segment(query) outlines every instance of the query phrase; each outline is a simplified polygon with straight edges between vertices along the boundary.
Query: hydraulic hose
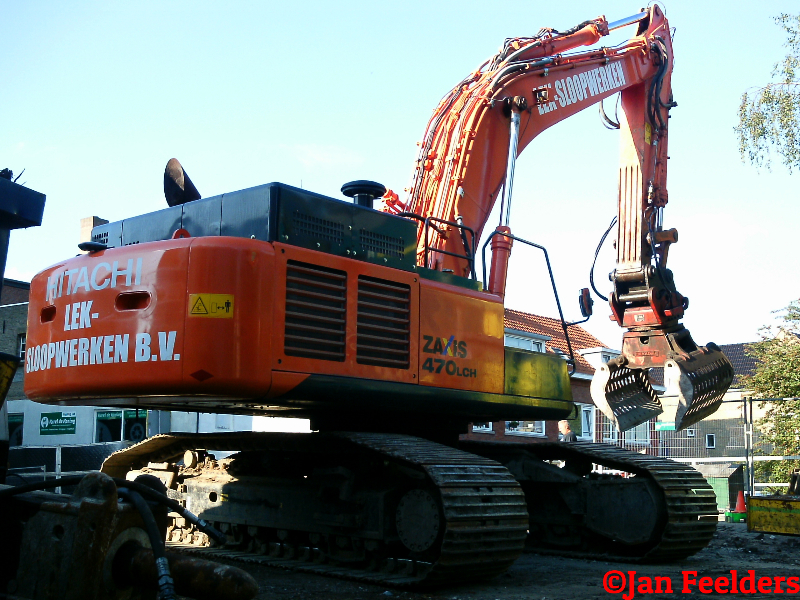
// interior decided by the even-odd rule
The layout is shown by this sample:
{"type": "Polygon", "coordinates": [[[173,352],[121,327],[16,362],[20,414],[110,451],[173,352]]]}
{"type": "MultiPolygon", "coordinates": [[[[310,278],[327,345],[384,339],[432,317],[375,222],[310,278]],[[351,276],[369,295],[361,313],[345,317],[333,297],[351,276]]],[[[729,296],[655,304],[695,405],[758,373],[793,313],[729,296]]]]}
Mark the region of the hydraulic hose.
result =
{"type": "MultiPolygon", "coordinates": [[[[166,497],[159,489],[153,488],[141,481],[128,481],[111,477],[117,487],[118,496],[130,502],[141,516],[150,547],[146,548],[138,544],[122,545],[114,559],[114,577],[124,584],[147,587],[152,584],[157,587],[159,600],[173,600],[179,595],[204,599],[250,600],[258,593],[258,586],[253,578],[239,569],[207,561],[167,553],[153,511],[144,496],[175,510],[180,509],[179,513],[210,535],[223,536],[218,540],[224,543],[225,537],[216,530],[166,497]]],[[[78,484],[85,476],[71,476],[15,487],[0,487],[0,501],[23,493],[51,488],[78,484]]],[[[153,477],[154,482],[161,483],[153,477]]]]}
{"type": "Polygon", "coordinates": [[[590,272],[590,284],[595,294],[605,301],[609,299],[597,290],[594,279],[594,272],[598,256],[603,245],[612,228],[617,222],[617,217],[615,216],[601,238],[596,249],[590,272]]]}
{"type": "Polygon", "coordinates": [[[118,487],[118,494],[132,503],[139,513],[145,526],[155,561],[158,578],[158,600],[175,600],[174,582],[171,576],[165,550],[165,541],[161,536],[156,522],[150,507],[144,499],[138,492],[126,487],[118,487]]]}

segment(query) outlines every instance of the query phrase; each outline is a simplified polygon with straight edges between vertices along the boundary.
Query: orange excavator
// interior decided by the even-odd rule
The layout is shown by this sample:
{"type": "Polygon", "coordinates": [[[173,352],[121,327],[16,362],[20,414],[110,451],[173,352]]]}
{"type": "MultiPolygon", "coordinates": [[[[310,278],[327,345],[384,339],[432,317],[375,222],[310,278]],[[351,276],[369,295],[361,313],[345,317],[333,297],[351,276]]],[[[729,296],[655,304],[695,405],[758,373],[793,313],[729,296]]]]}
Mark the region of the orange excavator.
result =
{"type": "MultiPolygon", "coordinates": [[[[102,471],[115,477],[155,474],[183,505],[228,534],[228,545],[203,550],[223,554],[233,548],[267,563],[397,585],[440,584],[492,576],[506,569],[524,549],[636,561],[682,559],[706,545],[715,531],[716,505],[712,489],[694,469],[662,459],[595,444],[487,444],[458,441],[472,421],[565,419],[573,410],[568,357],[504,347],[503,302],[511,244],[541,247],[514,236],[509,228],[515,159],[539,132],[619,92],[621,99],[619,123],[601,113],[621,137],[616,266],[610,300],[612,318],[625,328],[621,356],[601,368],[591,386],[595,402],[619,429],[627,429],[663,413],[681,429],[715,411],[732,378],[732,366],[715,345],[696,346],[680,321],[689,302],[676,289],[666,262],[677,232],[665,229],[668,112],[675,106],[670,85],[673,57],[669,24],[658,6],[611,24],[602,16],[562,32],[545,28],[533,37],[507,39],[499,52],[445,95],[427,127],[406,199],[371,181],[350,182],[341,189],[353,204],[277,183],[203,199],[176,159],[165,171],[167,209],[96,227],[82,254],[47,268],[32,280],[25,385],[26,395],[37,402],[306,417],[315,432],[158,435],[107,458],[102,471]],[[490,235],[490,275],[476,276],[478,242],[495,201],[501,201],[501,223],[490,235]],[[636,35],[618,47],[588,49],[615,28],[636,26],[636,35]],[[668,388],[675,390],[670,403],[652,391],[650,369],[663,367],[668,388]],[[625,477],[596,474],[593,464],[624,473],[625,477]],[[237,451],[224,459],[213,451],[237,451]],[[383,211],[371,206],[382,197],[383,211]]],[[[214,541],[175,514],[167,534],[172,542],[199,549],[214,541]]],[[[592,312],[587,290],[581,309],[592,312]]]]}

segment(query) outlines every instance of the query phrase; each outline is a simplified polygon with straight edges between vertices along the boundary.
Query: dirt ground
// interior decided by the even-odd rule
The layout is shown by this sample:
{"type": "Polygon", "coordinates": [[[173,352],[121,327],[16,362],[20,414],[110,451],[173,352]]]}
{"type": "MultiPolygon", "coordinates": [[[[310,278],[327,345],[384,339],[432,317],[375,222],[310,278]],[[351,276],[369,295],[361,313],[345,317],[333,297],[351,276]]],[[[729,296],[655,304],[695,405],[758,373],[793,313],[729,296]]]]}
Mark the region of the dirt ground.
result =
{"type": "MultiPolygon", "coordinates": [[[[634,578],[642,593],[636,592],[634,598],[705,598],[714,595],[755,598],[800,595],[800,586],[796,594],[789,594],[785,579],[775,586],[776,578],[800,577],[800,537],[753,533],[748,532],[745,524],[719,523],[717,533],[709,546],[699,553],[677,564],[665,565],[639,565],[579,560],[525,553],[504,575],[483,583],[423,591],[407,591],[287,571],[278,568],[224,561],[249,571],[258,581],[261,589],[257,599],[366,600],[554,600],[573,598],[595,600],[627,596],[627,592],[609,593],[604,588],[604,576],[611,571],[621,571],[627,580],[627,571],[636,571],[634,578]],[[735,594],[714,592],[712,583],[705,594],[698,588],[702,577],[731,579],[730,570],[736,570],[738,580],[748,576],[748,571],[754,571],[756,586],[759,578],[771,578],[769,585],[765,580],[761,594],[755,587],[755,593],[735,594]],[[689,585],[689,592],[682,593],[685,572],[696,571],[696,583],[689,585]],[[670,577],[673,594],[667,593],[665,580],[661,580],[663,593],[657,593],[655,577],[670,577]],[[653,593],[647,593],[647,579],[653,580],[653,593]]],[[[609,585],[619,585],[621,580],[610,576],[609,585]]],[[[730,590],[730,584],[719,582],[720,590],[730,590]]]]}

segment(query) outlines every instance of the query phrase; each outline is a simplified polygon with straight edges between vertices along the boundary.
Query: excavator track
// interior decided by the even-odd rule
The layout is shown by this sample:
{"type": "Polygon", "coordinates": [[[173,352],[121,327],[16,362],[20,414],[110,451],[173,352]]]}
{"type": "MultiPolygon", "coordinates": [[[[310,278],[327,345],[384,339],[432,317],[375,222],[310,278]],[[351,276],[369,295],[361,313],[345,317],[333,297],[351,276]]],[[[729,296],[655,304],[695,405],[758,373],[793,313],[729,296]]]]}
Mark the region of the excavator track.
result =
{"type": "Polygon", "coordinates": [[[663,492],[668,520],[665,525],[659,543],[638,560],[642,562],[670,562],[683,559],[705,548],[711,540],[716,530],[718,519],[717,503],[713,489],[703,476],[690,466],[663,458],[631,452],[613,445],[593,444],[588,448],[577,445],[566,449],[593,460],[597,463],[641,476],[651,477],[663,492]]]}
{"type": "Polygon", "coordinates": [[[699,472],[687,465],[663,458],[628,451],[613,445],[577,442],[568,444],[561,443],[519,444],[515,455],[507,450],[500,453],[487,444],[468,444],[466,448],[479,454],[492,457],[504,464],[520,459],[522,454],[539,461],[563,461],[566,468],[571,464],[600,465],[651,482],[650,489],[658,491],[655,500],[660,517],[649,542],[616,551],[614,543],[589,544],[585,542],[575,547],[559,548],[537,542],[534,538],[534,521],[549,521],[554,515],[535,515],[536,507],[528,506],[531,513],[531,537],[527,546],[530,551],[576,557],[633,562],[663,563],[684,559],[707,546],[714,534],[718,520],[716,499],[712,488],[699,472]]]}
{"type": "MultiPolygon", "coordinates": [[[[368,460],[376,456],[405,470],[412,469],[425,476],[424,485],[405,494],[397,504],[396,534],[411,551],[393,555],[385,549],[400,544],[373,544],[383,551],[351,563],[336,561],[315,545],[308,531],[279,531],[280,539],[264,537],[275,530],[268,523],[256,524],[245,519],[231,523],[216,520],[213,510],[198,510],[201,517],[213,522],[234,538],[235,546],[204,546],[209,539],[181,523],[173,524],[167,537],[172,547],[181,551],[282,567],[296,570],[396,586],[439,585],[493,577],[505,571],[523,552],[528,526],[527,509],[523,492],[508,470],[494,461],[422,439],[404,435],[361,433],[338,433],[334,434],[297,434],[291,437],[281,434],[209,434],[156,437],[111,456],[103,470],[119,475],[121,470],[172,459],[186,451],[192,451],[200,447],[218,450],[231,449],[274,453],[295,450],[307,441],[323,452],[343,449],[358,454],[358,460],[368,460]],[[427,532],[417,530],[418,522],[430,522],[436,542],[428,549],[427,532]],[[438,501],[436,509],[424,506],[435,497],[438,501]]],[[[181,499],[183,495],[173,489],[171,496],[181,499]]],[[[141,472],[158,472],[144,468],[141,472]]]]}
{"type": "MultiPolygon", "coordinates": [[[[236,433],[156,436],[107,458],[103,471],[115,476],[154,473],[168,484],[170,495],[227,533],[231,543],[217,547],[191,526],[176,519],[168,531],[168,543],[179,551],[399,587],[441,585],[493,577],[505,571],[524,550],[581,558],[638,562],[665,562],[683,559],[707,546],[715,531],[718,518],[713,490],[698,472],[686,465],[604,444],[575,443],[503,444],[464,442],[458,449],[406,435],[365,433],[291,434],[236,433]],[[290,495],[271,497],[269,484],[277,478],[254,479],[230,466],[193,468],[173,464],[185,451],[194,452],[199,448],[261,453],[275,458],[303,453],[315,465],[333,457],[341,472],[355,464],[382,463],[375,476],[394,470],[394,478],[411,473],[417,484],[392,484],[391,494],[398,490],[387,514],[392,524],[380,539],[352,526],[362,517],[347,512],[353,503],[337,505],[325,521],[319,517],[320,507],[307,507],[290,495]],[[298,503],[297,514],[306,519],[297,529],[285,529],[257,513],[258,505],[282,505],[298,503]],[[213,491],[243,511],[236,519],[224,519],[202,499],[213,491]],[[334,542],[344,548],[363,547],[367,552],[343,560],[332,550],[334,542]],[[555,546],[543,532],[550,527],[570,543],[555,546]],[[625,473],[626,477],[593,473],[595,465],[625,473]],[[582,497],[585,507],[564,506],[562,499],[582,497]],[[337,518],[334,529],[314,526],[328,523],[337,518]],[[637,521],[639,511],[653,517],[637,521]],[[626,533],[640,536],[631,544],[626,533]]],[[[302,461],[289,461],[290,469],[302,471],[302,461]]],[[[322,495],[324,488],[311,488],[312,495],[322,495]]]]}

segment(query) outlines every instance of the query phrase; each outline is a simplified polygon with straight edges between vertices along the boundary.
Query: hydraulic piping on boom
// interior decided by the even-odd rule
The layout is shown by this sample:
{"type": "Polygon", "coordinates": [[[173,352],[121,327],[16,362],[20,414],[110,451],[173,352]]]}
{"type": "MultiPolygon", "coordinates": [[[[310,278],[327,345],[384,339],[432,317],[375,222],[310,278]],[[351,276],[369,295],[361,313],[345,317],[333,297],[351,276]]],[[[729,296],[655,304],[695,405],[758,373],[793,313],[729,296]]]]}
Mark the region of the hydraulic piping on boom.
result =
{"type": "MultiPolygon", "coordinates": [[[[602,16],[562,33],[544,29],[533,37],[507,40],[502,50],[446,95],[430,120],[414,170],[406,202],[387,202],[390,212],[400,206],[407,213],[462,223],[480,233],[498,196],[502,202],[499,236],[510,236],[511,197],[516,156],[543,130],[616,92],[621,96],[619,193],[616,236],[617,264],[610,277],[614,287],[610,299],[612,319],[625,328],[621,356],[599,369],[591,385],[594,402],[619,429],[624,431],[659,415],[680,430],[715,412],[733,379],[732,365],[716,345],[698,346],[681,322],[689,300],[677,291],[667,260],[670,245],[678,241],[677,230],[663,228],[663,215],[667,200],[667,139],[669,111],[676,106],[671,89],[673,58],[671,35],[666,18],[657,5],[644,12],[609,24],[602,16]],[[576,53],[576,48],[594,43],[614,29],[634,24],[638,26],[637,36],[622,46],[576,53]],[[661,399],[653,390],[648,373],[651,368],[663,368],[668,395],[661,399]],[[508,139],[507,155],[500,149],[508,139]]],[[[458,257],[460,240],[446,228],[421,232],[418,241],[419,263],[427,267],[469,273],[464,259],[458,257]]]]}

